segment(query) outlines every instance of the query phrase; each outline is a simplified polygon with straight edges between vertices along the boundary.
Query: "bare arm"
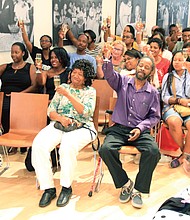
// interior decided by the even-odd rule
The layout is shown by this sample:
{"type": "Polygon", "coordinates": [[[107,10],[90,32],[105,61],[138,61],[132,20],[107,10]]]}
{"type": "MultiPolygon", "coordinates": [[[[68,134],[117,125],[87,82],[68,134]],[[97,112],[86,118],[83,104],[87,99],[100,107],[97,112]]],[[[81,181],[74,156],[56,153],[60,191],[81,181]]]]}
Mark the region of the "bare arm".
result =
{"type": "Polygon", "coordinates": [[[35,72],[37,73],[36,76],[36,82],[38,86],[44,86],[46,82],[47,78],[47,77],[49,70],[45,71],[42,70],[42,62],[38,63],[39,62],[35,62],[35,64],[36,68],[40,71],[39,73],[35,72]]]}
{"type": "Polygon", "coordinates": [[[63,44],[63,40],[65,36],[64,32],[60,29],[58,33],[58,47],[63,47],[64,45],[63,44]]]}
{"type": "Polygon", "coordinates": [[[47,78],[47,72],[49,71],[41,71],[41,73],[36,74],[36,79],[37,85],[42,86],[44,86],[46,82],[47,78]]]}
{"type": "Polygon", "coordinates": [[[30,54],[31,52],[32,54],[32,47],[33,47],[31,42],[30,42],[26,31],[24,25],[24,23],[20,23],[19,26],[22,32],[22,37],[25,44],[30,54]]]}
{"type": "Polygon", "coordinates": [[[173,48],[174,48],[176,43],[177,43],[178,39],[178,33],[173,33],[172,35],[166,38],[166,41],[168,46],[168,50],[172,52],[173,48]]]}
{"type": "Polygon", "coordinates": [[[99,79],[103,79],[104,77],[104,73],[102,69],[103,61],[102,57],[101,56],[97,56],[96,58],[97,68],[97,78],[99,79]]]}
{"type": "Polygon", "coordinates": [[[0,65],[0,77],[2,75],[6,68],[7,64],[4,64],[0,65]]]}
{"type": "Polygon", "coordinates": [[[71,41],[75,47],[78,45],[78,41],[75,37],[70,28],[67,32],[67,37],[68,35],[69,40],[71,40],[71,41]]]}
{"type": "Polygon", "coordinates": [[[30,93],[38,91],[37,90],[36,75],[36,68],[34,64],[31,64],[30,69],[30,74],[31,82],[31,86],[30,86],[26,89],[21,92],[25,93],[30,93]]]}

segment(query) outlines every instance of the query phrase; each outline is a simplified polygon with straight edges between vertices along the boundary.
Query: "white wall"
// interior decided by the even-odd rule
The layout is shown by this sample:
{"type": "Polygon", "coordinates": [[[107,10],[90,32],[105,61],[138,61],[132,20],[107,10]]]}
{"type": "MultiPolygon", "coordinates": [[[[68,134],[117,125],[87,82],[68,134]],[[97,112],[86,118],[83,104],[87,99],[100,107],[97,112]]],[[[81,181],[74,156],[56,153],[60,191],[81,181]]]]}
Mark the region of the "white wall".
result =
{"type": "MultiPolygon", "coordinates": [[[[42,35],[45,34],[52,36],[52,0],[34,0],[34,42],[36,46],[39,46],[39,40],[42,35]]],[[[151,27],[156,24],[156,16],[157,4],[157,0],[147,0],[146,19],[146,23],[148,32],[150,33],[151,27]]],[[[116,24],[115,23],[116,0],[102,0],[102,17],[106,17],[111,14],[112,20],[112,24],[116,24]]],[[[10,52],[0,52],[0,64],[11,62],[10,52]]],[[[112,25],[111,30],[113,34],[115,30],[114,25],[112,25]]],[[[70,48],[67,49],[70,50],[70,48]]]]}

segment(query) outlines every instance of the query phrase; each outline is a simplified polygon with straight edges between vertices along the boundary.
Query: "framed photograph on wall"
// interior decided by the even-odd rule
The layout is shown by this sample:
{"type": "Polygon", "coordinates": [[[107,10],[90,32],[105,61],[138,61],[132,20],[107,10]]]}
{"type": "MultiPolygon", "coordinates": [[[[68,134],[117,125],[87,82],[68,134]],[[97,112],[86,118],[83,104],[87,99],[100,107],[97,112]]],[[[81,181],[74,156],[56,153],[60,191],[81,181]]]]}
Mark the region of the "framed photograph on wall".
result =
{"type": "Polygon", "coordinates": [[[23,42],[22,38],[22,34],[19,27],[18,26],[18,21],[21,20],[24,22],[26,30],[28,34],[28,36],[31,42],[33,42],[33,1],[35,0],[1,0],[0,3],[0,52],[6,51],[10,51],[11,47],[12,44],[17,41],[22,42],[23,42]]]}
{"type": "MultiPolygon", "coordinates": [[[[67,24],[76,38],[77,38],[79,34],[85,30],[90,29],[96,34],[96,42],[100,42],[101,31],[102,11],[102,0],[96,0],[92,1],[84,0],[53,0],[53,6],[52,10],[53,16],[52,15],[53,21],[53,45],[56,46],[58,42],[58,33],[59,29],[65,25],[63,24],[67,24]]],[[[72,44],[72,42],[68,39],[64,39],[64,45],[72,44]]]]}
{"type": "Polygon", "coordinates": [[[141,19],[143,21],[141,22],[146,22],[146,0],[117,0],[116,3],[116,23],[115,27],[116,27],[115,31],[116,35],[120,35],[127,24],[132,24],[130,25],[135,26],[135,23],[141,19]]]}
{"type": "Polygon", "coordinates": [[[166,32],[167,35],[168,33],[168,29],[170,24],[175,24],[180,25],[180,26],[182,29],[188,26],[188,14],[189,4],[189,0],[180,0],[176,1],[170,0],[158,0],[157,9],[157,25],[164,28],[166,32]]]}

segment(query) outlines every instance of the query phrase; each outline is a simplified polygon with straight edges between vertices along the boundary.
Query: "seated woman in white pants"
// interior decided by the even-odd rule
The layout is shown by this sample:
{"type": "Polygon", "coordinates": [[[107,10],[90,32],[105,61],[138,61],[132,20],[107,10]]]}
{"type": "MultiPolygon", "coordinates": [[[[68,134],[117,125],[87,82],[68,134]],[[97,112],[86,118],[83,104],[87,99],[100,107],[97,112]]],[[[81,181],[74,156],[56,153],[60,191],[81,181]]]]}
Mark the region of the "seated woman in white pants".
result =
{"type": "Polygon", "coordinates": [[[60,143],[60,149],[59,149],[61,172],[60,170],[60,185],[63,186],[57,201],[57,206],[60,207],[64,206],[68,203],[72,193],[72,189],[71,187],[74,176],[74,172],[77,164],[77,155],[80,150],[89,143],[96,138],[97,132],[94,127],[92,119],[96,101],[96,90],[91,87],[91,77],[94,73],[94,69],[92,64],[88,61],[83,59],[81,60],[77,60],[73,65],[70,77],[71,84],[62,84],[56,88],[56,92],[48,108],[48,115],[51,120],[50,124],[40,131],[34,140],[32,147],[32,161],[40,186],[40,190],[45,190],[39,203],[39,207],[44,207],[50,204],[52,199],[56,198],[56,189],[54,185],[53,176],[50,159],[50,152],[60,143]],[[81,128],[67,132],[60,130],[54,127],[56,121],[61,123],[64,127],[68,127],[74,120],[84,124],[81,128]]]}

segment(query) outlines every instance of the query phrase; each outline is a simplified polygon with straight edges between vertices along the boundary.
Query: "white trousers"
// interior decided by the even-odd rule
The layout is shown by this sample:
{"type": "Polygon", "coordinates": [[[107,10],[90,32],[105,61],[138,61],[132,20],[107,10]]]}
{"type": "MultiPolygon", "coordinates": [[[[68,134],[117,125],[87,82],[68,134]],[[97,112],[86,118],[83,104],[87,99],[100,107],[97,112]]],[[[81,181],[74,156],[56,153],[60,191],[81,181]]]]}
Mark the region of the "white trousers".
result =
{"type": "MultiPolygon", "coordinates": [[[[79,151],[93,140],[95,140],[96,136],[93,131],[90,133],[89,129],[83,128],[78,129],[70,132],[63,132],[55,128],[54,127],[54,122],[51,122],[50,124],[40,131],[33,141],[32,150],[32,164],[35,169],[36,175],[40,185],[40,189],[43,190],[54,187],[53,174],[51,167],[50,152],[60,143],[59,153],[60,157],[60,164],[61,168],[60,175],[60,185],[66,187],[70,187],[73,181],[75,169],[77,165],[77,156],[79,151]]],[[[97,133],[94,127],[90,128],[97,133]]]]}

